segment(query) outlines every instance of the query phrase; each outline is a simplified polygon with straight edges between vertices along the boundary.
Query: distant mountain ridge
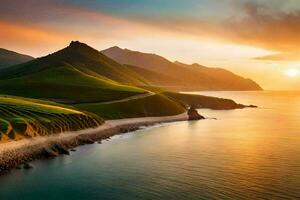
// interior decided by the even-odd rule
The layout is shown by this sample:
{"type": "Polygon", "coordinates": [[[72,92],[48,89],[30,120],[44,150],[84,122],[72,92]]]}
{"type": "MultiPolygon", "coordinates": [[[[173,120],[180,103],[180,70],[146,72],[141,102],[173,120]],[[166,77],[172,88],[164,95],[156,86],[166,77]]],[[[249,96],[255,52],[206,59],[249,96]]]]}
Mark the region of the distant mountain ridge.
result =
{"type": "Polygon", "coordinates": [[[113,59],[122,64],[130,65],[132,70],[133,70],[153,85],[162,87],[167,89],[180,90],[262,90],[262,88],[255,82],[253,80],[244,78],[222,68],[210,68],[197,64],[189,65],[178,62],[172,62],[159,55],[134,51],[127,49],[122,49],[116,46],[101,51],[103,54],[113,59]]]}
{"type": "Polygon", "coordinates": [[[216,83],[214,84],[219,84],[215,86],[222,88],[222,85],[226,85],[228,87],[232,87],[232,88],[236,87],[245,89],[246,91],[248,87],[252,88],[248,90],[262,90],[262,89],[257,83],[250,79],[237,75],[230,71],[222,68],[213,68],[204,66],[197,63],[192,64],[190,65],[175,61],[174,63],[181,66],[185,67],[190,68],[202,74],[204,74],[211,80],[216,83]]]}
{"type": "Polygon", "coordinates": [[[26,55],[22,54],[12,51],[6,49],[0,48],[0,69],[6,67],[7,67],[18,64],[26,62],[34,59],[33,57],[26,55]]]}

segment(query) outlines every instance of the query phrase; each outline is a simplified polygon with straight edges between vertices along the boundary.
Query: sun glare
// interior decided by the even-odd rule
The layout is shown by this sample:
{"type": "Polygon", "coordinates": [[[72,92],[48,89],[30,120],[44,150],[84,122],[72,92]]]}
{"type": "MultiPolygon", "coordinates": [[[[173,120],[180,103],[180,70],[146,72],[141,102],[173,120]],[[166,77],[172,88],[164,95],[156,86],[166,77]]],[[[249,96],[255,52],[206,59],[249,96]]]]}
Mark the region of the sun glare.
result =
{"type": "Polygon", "coordinates": [[[289,69],[285,71],[285,74],[290,77],[297,77],[300,73],[300,71],[297,69],[289,69]]]}

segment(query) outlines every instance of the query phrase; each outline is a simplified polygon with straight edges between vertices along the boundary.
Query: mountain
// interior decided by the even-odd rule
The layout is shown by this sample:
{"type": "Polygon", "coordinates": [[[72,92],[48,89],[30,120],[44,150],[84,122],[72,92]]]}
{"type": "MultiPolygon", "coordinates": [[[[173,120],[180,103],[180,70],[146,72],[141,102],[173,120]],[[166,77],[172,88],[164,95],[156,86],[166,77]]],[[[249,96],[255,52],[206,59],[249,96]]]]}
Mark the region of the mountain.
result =
{"type": "Polygon", "coordinates": [[[42,100],[53,101],[62,105],[78,109],[84,112],[92,113],[105,119],[118,118],[155,116],[177,115],[184,112],[185,108],[178,102],[172,100],[164,95],[156,94],[135,86],[136,85],[144,86],[149,84],[144,79],[128,66],[120,64],[87,45],[78,41],[71,42],[69,46],[52,54],[21,64],[8,67],[4,69],[0,69],[0,94],[5,95],[12,95],[16,96],[42,100]]]}
{"type": "Polygon", "coordinates": [[[27,55],[19,54],[19,53],[8,50],[1,48],[0,49],[0,69],[6,67],[13,65],[14,65],[26,62],[35,59],[32,57],[27,55]]]}
{"type": "Polygon", "coordinates": [[[104,55],[97,50],[83,43],[76,41],[72,41],[69,46],[63,49],[44,57],[38,58],[30,62],[10,67],[1,71],[0,78],[6,78],[4,77],[12,78],[27,75],[45,70],[52,69],[61,65],[68,65],[85,74],[97,77],[115,81],[126,84],[144,84],[144,80],[140,79],[140,77],[127,67],[120,64],[116,62],[110,58],[104,55]]]}
{"type": "Polygon", "coordinates": [[[256,83],[250,79],[247,79],[237,75],[227,70],[219,68],[211,68],[202,66],[197,64],[189,65],[177,62],[174,63],[158,55],[133,51],[126,49],[122,49],[116,46],[102,51],[103,54],[115,60],[120,63],[125,64],[132,70],[141,76],[153,85],[173,90],[262,90],[262,88],[256,83]]]}
{"type": "Polygon", "coordinates": [[[229,71],[225,69],[221,68],[215,68],[207,67],[200,65],[196,63],[189,65],[177,61],[174,63],[180,66],[188,68],[193,70],[200,74],[202,74],[208,78],[213,86],[221,89],[219,90],[229,90],[226,88],[238,88],[238,90],[262,90],[262,89],[257,83],[250,79],[244,78],[229,71]]]}
{"type": "Polygon", "coordinates": [[[146,92],[142,89],[128,85],[145,84],[144,80],[129,68],[118,63],[85,44],[78,42],[72,42],[69,46],[61,50],[47,56],[35,59],[31,61],[22,64],[16,65],[6,68],[0,70],[0,93],[5,94],[20,96],[43,99],[48,99],[63,103],[94,102],[111,101],[120,99],[146,92]]]}
{"type": "MultiPolygon", "coordinates": [[[[183,94],[168,92],[155,88],[157,92],[151,92],[143,88],[151,88],[155,82],[167,85],[178,81],[177,77],[172,76],[172,69],[164,68],[169,74],[144,68],[120,64],[84,43],[76,42],[71,42],[69,46],[52,54],[20,64],[0,69],[0,141],[17,140],[30,137],[46,135],[63,131],[79,130],[97,126],[103,123],[105,119],[117,119],[137,117],[160,116],[170,116],[183,113],[192,105],[200,108],[223,109],[229,109],[242,108],[243,106],[230,100],[204,96],[183,94]]],[[[180,73],[191,70],[197,71],[191,66],[182,66],[172,63],[180,73]]]]}
{"type": "MultiPolygon", "coordinates": [[[[196,103],[189,100],[193,97],[184,97],[185,101],[167,93],[161,93],[161,90],[154,90],[158,93],[151,92],[142,88],[147,88],[151,90],[158,85],[170,85],[176,83],[178,88],[193,88],[191,82],[185,80],[192,80],[200,82],[203,80],[191,76],[195,71],[190,67],[184,67],[167,61],[173,68],[164,67],[167,73],[159,73],[159,68],[155,70],[127,65],[122,65],[89,46],[83,43],[77,41],[71,43],[65,48],[49,55],[24,63],[6,68],[0,70],[0,94],[53,101],[62,104],[67,104],[84,111],[90,112],[105,118],[121,118],[143,116],[157,116],[172,115],[182,113],[189,102],[196,103]],[[191,79],[180,79],[174,76],[174,72],[185,76],[190,75],[191,79]]],[[[208,105],[200,104],[203,98],[198,101],[197,105],[202,107],[208,105]]],[[[224,100],[218,100],[220,104],[224,100]]],[[[211,108],[215,108],[214,104],[211,108]]]]}

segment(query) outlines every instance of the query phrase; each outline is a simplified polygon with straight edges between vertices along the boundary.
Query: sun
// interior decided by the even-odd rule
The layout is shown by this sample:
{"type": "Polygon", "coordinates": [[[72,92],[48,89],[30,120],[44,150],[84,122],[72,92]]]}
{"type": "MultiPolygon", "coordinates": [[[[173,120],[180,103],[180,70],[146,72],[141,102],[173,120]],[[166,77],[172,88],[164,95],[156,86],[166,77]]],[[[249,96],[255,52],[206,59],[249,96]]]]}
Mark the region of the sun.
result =
{"type": "Polygon", "coordinates": [[[295,68],[291,69],[293,68],[286,70],[285,73],[287,76],[292,77],[298,77],[296,76],[300,75],[300,71],[297,69],[293,69],[295,68]]]}

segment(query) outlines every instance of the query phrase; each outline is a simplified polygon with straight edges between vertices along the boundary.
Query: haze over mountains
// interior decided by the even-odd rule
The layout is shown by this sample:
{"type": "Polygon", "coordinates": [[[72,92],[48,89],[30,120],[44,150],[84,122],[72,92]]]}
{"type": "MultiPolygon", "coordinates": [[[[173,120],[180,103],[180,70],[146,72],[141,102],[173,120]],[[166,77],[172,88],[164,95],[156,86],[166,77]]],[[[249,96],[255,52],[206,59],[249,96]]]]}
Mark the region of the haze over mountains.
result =
{"type": "Polygon", "coordinates": [[[18,64],[26,62],[34,59],[34,58],[30,56],[17,53],[13,51],[8,50],[1,48],[0,49],[0,69],[4,67],[9,67],[9,66],[18,64]]]}
{"type": "Polygon", "coordinates": [[[262,88],[256,83],[253,80],[244,78],[224,69],[218,68],[211,68],[202,66],[198,64],[188,65],[177,62],[174,63],[158,55],[133,51],[126,49],[122,49],[116,46],[102,51],[102,53],[122,64],[130,65],[132,70],[133,70],[148,80],[151,84],[169,89],[180,90],[261,90],[262,88]]]}

